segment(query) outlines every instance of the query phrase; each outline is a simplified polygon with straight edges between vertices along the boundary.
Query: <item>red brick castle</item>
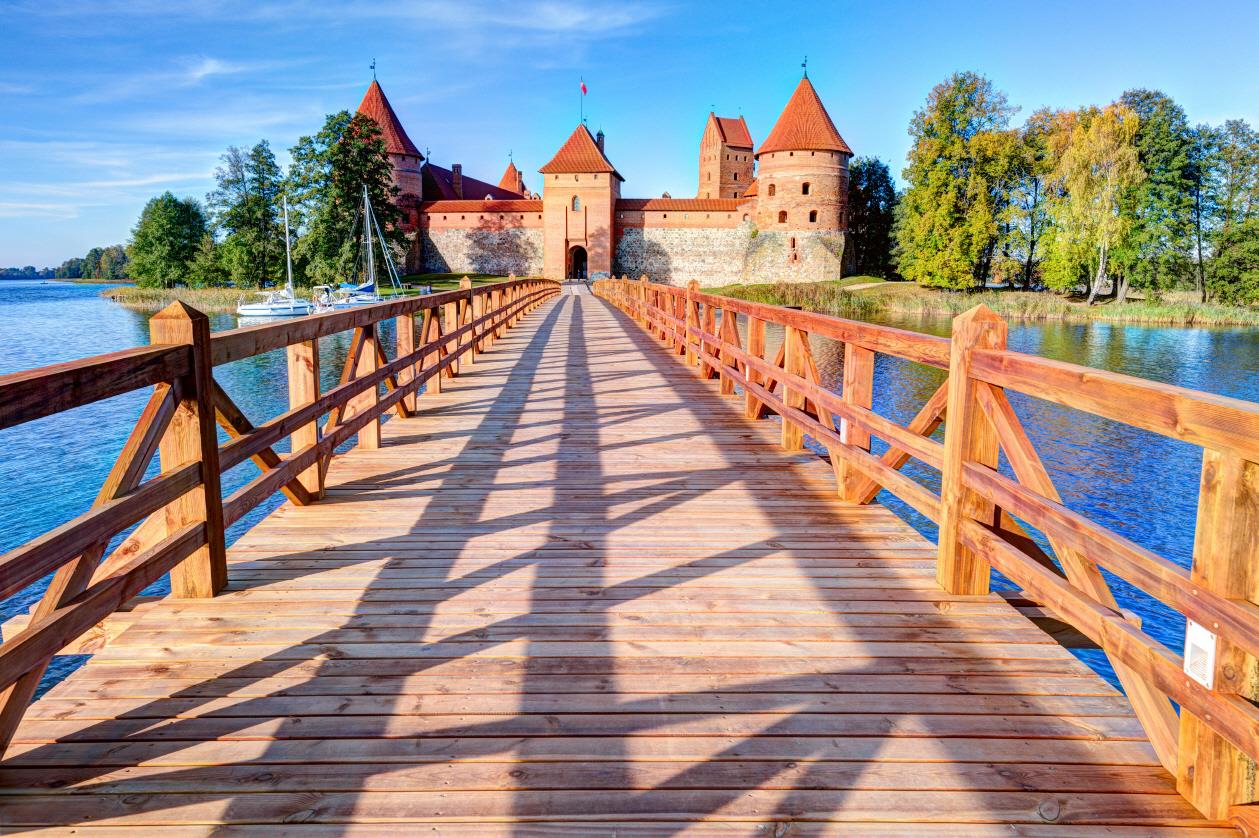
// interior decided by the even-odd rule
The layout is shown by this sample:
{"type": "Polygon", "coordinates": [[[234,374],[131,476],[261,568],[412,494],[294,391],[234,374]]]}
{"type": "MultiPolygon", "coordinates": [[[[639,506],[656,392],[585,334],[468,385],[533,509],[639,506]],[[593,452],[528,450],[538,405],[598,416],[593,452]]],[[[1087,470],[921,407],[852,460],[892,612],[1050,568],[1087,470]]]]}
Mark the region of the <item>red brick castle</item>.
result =
{"type": "Polygon", "coordinates": [[[734,282],[805,281],[840,278],[844,259],[849,159],[853,156],[807,77],[803,77],[765,141],[756,149],[745,119],[720,117],[710,113],[700,143],[699,186],[696,198],[626,198],[621,195],[624,178],[606,156],[604,135],[579,124],[550,161],[541,167],[541,197],[527,190],[522,172],[511,162],[496,185],[465,175],[457,162],[446,169],[427,161],[406,133],[377,81],[373,81],[358,109],[381,125],[412,244],[406,260],[408,272],[538,275],[554,278],[645,274],[654,280],[681,285],[693,279],[707,286],[734,282]]]}

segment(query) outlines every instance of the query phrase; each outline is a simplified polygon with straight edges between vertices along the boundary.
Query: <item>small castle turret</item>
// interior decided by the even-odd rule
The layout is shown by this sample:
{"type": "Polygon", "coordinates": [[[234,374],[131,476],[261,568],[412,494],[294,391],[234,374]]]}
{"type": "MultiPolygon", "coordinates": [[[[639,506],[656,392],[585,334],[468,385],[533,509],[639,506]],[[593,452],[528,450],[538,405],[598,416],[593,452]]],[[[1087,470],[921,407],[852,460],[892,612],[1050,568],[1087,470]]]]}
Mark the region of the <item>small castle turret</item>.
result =
{"type": "Polygon", "coordinates": [[[421,167],[424,157],[406,133],[378,82],[374,78],[358,108],[358,113],[371,117],[380,127],[388,156],[393,168],[393,179],[402,196],[411,196],[416,200],[423,200],[422,188],[423,180],[421,167]]]}
{"type": "Polygon", "coordinates": [[[745,121],[742,116],[735,118],[718,117],[710,111],[701,142],[697,198],[740,198],[744,196],[753,178],[753,142],[745,121]]]}
{"type": "Polygon", "coordinates": [[[611,276],[613,256],[613,217],[623,178],[608,160],[598,141],[584,124],[579,124],[552,160],[538,170],[543,176],[543,195],[545,276],[553,278],[598,278],[611,276]]]}

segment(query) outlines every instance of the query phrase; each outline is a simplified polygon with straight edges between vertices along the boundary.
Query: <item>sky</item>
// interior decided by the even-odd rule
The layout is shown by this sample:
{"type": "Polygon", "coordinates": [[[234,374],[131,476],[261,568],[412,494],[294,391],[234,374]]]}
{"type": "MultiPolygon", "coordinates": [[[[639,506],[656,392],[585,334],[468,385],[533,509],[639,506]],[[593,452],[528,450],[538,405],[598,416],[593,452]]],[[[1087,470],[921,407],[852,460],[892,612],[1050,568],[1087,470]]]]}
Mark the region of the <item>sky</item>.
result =
{"type": "Polygon", "coordinates": [[[908,149],[907,124],[932,87],[959,69],[984,73],[1021,110],[1016,122],[1038,108],[1105,104],[1133,86],[1164,90],[1183,106],[1193,123],[1242,118],[1259,125],[1259,1],[1171,3],[1106,0],[1039,2],[691,2],[660,0],[459,0],[300,2],[293,0],[93,0],[0,0],[0,265],[54,266],[93,247],[125,242],[146,199],[165,191],[204,199],[223,150],[267,139],[283,165],[295,140],[318,129],[327,113],[356,108],[377,64],[377,75],[409,135],[439,165],[461,162],[467,174],[496,183],[511,154],[532,189],[541,184],[537,172],[579,122],[580,78],[586,81],[585,113],[591,130],[605,130],[608,156],[625,177],[624,196],[695,195],[700,138],[708,111],[745,116],[755,141],[764,139],[800,77],[802,60],[841,134],[858,155],[880,157],[899,175],[908,149]]]}

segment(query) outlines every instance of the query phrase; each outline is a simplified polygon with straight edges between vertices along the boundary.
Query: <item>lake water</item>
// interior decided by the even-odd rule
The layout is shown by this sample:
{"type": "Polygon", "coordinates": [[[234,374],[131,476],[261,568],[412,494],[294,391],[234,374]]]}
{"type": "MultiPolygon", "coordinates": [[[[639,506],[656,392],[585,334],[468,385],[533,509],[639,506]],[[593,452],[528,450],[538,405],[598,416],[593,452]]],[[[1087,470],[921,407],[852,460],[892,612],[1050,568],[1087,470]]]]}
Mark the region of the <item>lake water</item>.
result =
{"type": "MultiPolygon", "coordinates": [[[[1010,397],[1068,506],[1185,567],[1190,564],[1201,449],[1014,393],[1010,397]]],[[[138,391],[0,432],[0,553],[12,549],[88,508],[148,396],[138,391]]],[[[1099,324],[1011,323],[1009,344],[1012,349],[1259,402],[1259,331],[1099,324]]],[[[148,315],[131,311],[98,297],[102,285],[0,281],[0,375],[148,343],[148,315]]],[[[250,418],[260,422],[287,410],[286,361],[282,350],[217,368],[215,376],[250,418]]],[[[944,372],[878,356],[875,373],[875,410],[900,422],[908,421],[943,380],[944,372]]],[[[1111,577],[1119,601],[1142,615],[1146,630],[1176,650],[1183,644],[1183,618],[1122,582],[1111,577]]],[[[324,388],[335,385],[349,342],[348,333],[324,339],[320,347],[324,388]]],[[[842,347],[830,341],[815,339],[813,349],[826,384],[837,388],[842,368],[842,347]]],[[[949,320],[886,318],[883,323],[947,336],[949,320]]],[[[283,502],[278,494],[229,529],[231,541],[283,502]]],[[[39,594],[35,588],[0,603],[0,620],[27,610],[39,594]]],[[[224,491],[231,492],[258,473],[248,462],[224,475],[224,491]]],[[[931,524],[885,493],[880,498],[933,538],[931,524]]],[[[81,661],[59,657],[44,682],[47,688],[81,661]]],[[[938,474],[910,463],[905,472],[938,490],[938,474]]],[[[1114,675],[1098,651],[1079,655],[1114,683],[1114,675]]],[[[213,330],[235,328],[235,315],[210,315],[213,330]]],[[[781,336],[771,328],[766,337],[772,349],[781,336]]],[[[161,582],[150,592],[164,592],[161,582]]]]}

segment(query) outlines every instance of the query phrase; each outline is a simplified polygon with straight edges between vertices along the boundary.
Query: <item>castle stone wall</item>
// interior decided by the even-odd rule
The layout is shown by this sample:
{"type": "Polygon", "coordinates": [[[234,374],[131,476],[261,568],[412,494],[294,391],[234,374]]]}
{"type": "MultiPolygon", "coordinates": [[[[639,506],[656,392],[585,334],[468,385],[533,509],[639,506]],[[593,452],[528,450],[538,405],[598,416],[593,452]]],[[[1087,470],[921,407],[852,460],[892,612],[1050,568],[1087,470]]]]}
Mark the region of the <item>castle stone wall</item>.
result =
{"type": "Polygon", "coordinates": [[[694,278],[702,286],[717,286],[738,282],[743,272],[743,262],[751,231],[750,224],[736,227],[692,227],[676,228],[626,227],[619,230],[614,267],[614,273],[636,278],[645,273],[651,280],[676,285],[684,285],[694,278]]]}
{"type": "Polygon", "coordinates": [[[539,227],[517,227],[486,225],[470,228],[423,228],[423,273],[475,273],[499,275],[540,276],[543,271],[543,230],[539,227]]]}
{"type": "Polygon", "coordinates": [[[743,262],[742,281],[751,284],[778,282],[810,282],[840,279],[842,275],[845,238],[843,233],[784,233],[763,230],[750,240],[743,262]]]}

